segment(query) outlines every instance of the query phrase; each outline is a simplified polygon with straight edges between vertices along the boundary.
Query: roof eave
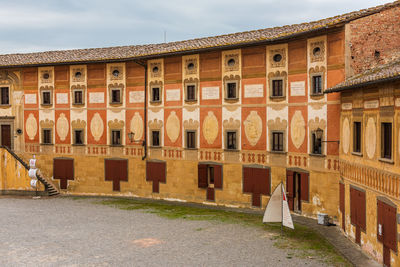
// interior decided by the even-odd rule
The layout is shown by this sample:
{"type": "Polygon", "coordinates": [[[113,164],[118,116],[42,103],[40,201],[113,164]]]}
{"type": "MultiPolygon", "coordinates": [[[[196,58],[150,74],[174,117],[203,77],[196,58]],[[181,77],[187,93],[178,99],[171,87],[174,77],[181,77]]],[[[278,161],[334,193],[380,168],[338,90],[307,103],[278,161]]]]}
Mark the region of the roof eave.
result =
{"type": "Polygon", "coordinates": [[[76,61],[54,62],[45,63],[31,64],[9,65],[1,65],[0,69],[32,67],[54,66],[63,65],[74,65],[96,63],[113,63],[131,61],[144,60],[148,60],[161,57],[166,57],[189,54],[212,51],[219,50],[240,48],[253,46],[266,44],[277,43],[290,40],[296,38],[303,37],[325,33],[337,30],[343,27],[347,23],[343,21],[343,23],[325,26],[314,29],[308,31],[295,33],[290,35],[283,36],[272,39],[260,40],[248,42],[232,44],[228,45],[217,46],[195,49],[186,50],[171,52],[156,54],[134,57],[129,57],[117,59],[106,59],[96,60],[76,61]]]}
{"type": "Polygon", "coordinates": [[[375,80],[371,81],[362,83],[345,86],[325,90],[324,93],[325,94],[340,92],[348,90],[355,89],[372,85],[389,82],[400,80],[400,75],[395,76],[391,77],[375,80]]]}

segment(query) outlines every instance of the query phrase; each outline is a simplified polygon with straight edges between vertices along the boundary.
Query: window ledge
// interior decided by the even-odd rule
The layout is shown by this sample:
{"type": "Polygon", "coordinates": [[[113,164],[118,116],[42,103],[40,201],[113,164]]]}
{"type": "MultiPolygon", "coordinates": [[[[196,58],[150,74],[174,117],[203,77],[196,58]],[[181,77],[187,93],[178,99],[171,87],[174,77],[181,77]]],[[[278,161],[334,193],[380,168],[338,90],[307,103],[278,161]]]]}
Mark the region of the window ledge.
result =
{"type": "Polygon", "coordinates": [[[377,159],[382,162],[390,164],[394,164],[394,160],[392,159],[382,158],[377,159]]]}
{"type": "Polygon", "coordinates": [[[11,107],[11,104],[0,104],[1,109],[2,108],[6,108],[11,107]]]}
{"type": "Polygon", "coordinates": [[[225,101],[230,102],[238,102],[239,100],[239,98],[224,98],[225,101]]]}
{"type": "Polygon", "coordinates": [[[198,151],[198,148],[186,148],[188,147],[184,148],[185,150],[194,151],[198,151]]]}
{"type": "Polygon", "coordinates": [[[185,99],[185,103],[196,103],[197,101],[197,99],[189,99],[191,100],[185,99]]]}
{"type": "Polygon", "coordinates": [[[240,152],[240,150],[236,149],[224,149],[225,152],[240,152]]]}
{"type": "Polygon", "coordinates": [[[151,146],[153,145],[149,146],[149,148],[154,149],[160,149],[163,147],[159,146],[151,146]]]}
{"type": "Polygon", "coordinates": [[[270,151],[269,152],[269,153],[276,154],[286,155],[288,153],[284,151],[276,151],[272,150],[270,151]]]}
{"type": "Polygon", "coordinates": [[[121,105],[124,103],[120,102],[111,102],[108,104],[113,105],[121,105]]]}
{"type": "Polygon", "coordinates": [[[310,96],[314,97],[318,97],[323,96],[325,95],[322,93],[311,93],[310,96]]]}
{"type": "Polygon", "coordinates": [[[55,144],[49,143],[42,143],[39,145],[48,146],[52,146],[55,144]]]}
{"type": "Polygon", "coordinates": [[[155,104],[160,104],[161,102],[161,100],[156,101],[150,100],[150,103],[155,104]]]}
{"type": "Polygon", "coordinates": [[[108,146],[112,147],[123,147],[123,145],[121,144],[112,144],[108,146]]]}
{"type": "Polygon", "coordinates": [[[41,106],[51,107],[53,105],[51,104],[43,104],[42,102],[41,106]]]}
{"type": "Polygon", "coordinates": [[[85,105],[85,103],[75,103],[71,104],[74,106],[78,106],[81,107],[85,105]]]}
{"type": "Polygon", "coordinates": [[[76,147],[81,146],[86,146],[86,144],[72,144],[72,146],[78,146],[76,147]]]}
{"type": "Polygon", "coordinates": [[[323,154],[320,154],[310,153],[309,156],[317,157],[321,157],[322,158],[327,156],[323,154]]]}
{"type": "Polygon", "coordinates": [[[363,157],[363,154],[360,152],[351,152],[351,154],[356,156],[363,157]]]}
{"type": "Polygon", "coordinates": [[[271,96],[268,98],[276,100],[286,99],[286,96],[271,96]]]}

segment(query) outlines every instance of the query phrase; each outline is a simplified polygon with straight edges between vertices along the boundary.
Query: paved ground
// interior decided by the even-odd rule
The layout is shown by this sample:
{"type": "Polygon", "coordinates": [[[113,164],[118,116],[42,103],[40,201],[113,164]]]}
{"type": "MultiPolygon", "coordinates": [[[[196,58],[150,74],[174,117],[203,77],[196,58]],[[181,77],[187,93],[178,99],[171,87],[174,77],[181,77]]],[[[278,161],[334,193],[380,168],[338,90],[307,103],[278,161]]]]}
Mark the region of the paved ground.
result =
{"type": "Polygon", "coordinates": [[[351,241],[347,238],[343,234],[338,226],[326,226],[318,225],[315,219],[308,218],[301,216],[293,215],[293,220],[297,223],[302,224],[317,231],[329,241],[336,249],[340,253],[350,262],[355,266],[361,266],[376,267],[383,266],[367,256],[360,248],[360,246],[351,241]]]}
{"type": "Polygon", "coordinates": [[[89,199],[75,200],[68,198],[37,199],[25,198],[0,198],[0,266],[110,266],[269,266],[325,266],[314,259],[303,259],[287,257],[290,252],[274,247],[269,235],[263,230],[251,227],[206,221],[171,220],[134,210],[126,211],[107,206],[92,204],[89,199]]]}

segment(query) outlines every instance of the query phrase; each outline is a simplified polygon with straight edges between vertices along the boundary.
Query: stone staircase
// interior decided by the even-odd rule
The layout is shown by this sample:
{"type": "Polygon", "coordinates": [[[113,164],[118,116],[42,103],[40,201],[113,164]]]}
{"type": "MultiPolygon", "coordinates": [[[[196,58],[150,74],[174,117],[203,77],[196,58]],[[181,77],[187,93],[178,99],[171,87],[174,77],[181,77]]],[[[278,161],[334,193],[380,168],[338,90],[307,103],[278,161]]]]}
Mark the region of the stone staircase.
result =
{"type": "MultiPolygon", "coordinates": [[[[37,174],[37,178],[45,187],[45,191],[47,192],[48,196],[55,196],[60,194],[60,193],[56,186],[54,185],[40,174],[37,174]]],[[[2,148],[6,149],[12,156],[22,164],[22,166],[28,170],[29,170],[29,165],[19,156],[13,151],[6,146],[2,146],[2,148]]]]}

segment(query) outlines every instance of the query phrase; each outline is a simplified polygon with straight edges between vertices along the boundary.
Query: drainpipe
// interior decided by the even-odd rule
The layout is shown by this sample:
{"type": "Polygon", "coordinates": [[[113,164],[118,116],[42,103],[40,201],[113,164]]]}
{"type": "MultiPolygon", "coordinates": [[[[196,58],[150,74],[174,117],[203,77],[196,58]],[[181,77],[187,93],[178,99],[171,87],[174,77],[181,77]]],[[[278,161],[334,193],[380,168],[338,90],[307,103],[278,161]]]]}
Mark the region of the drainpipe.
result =
{"type": "Polygon", "coordinates": [[[144,149],[144,154],[142,158],[142,160],[145,160],[147,157],[147,60],[145,64],[139,61],[135,60],[133,61],[144,68],[145,69],[144,93],[144,139],[142,145],[144,149]]]}

